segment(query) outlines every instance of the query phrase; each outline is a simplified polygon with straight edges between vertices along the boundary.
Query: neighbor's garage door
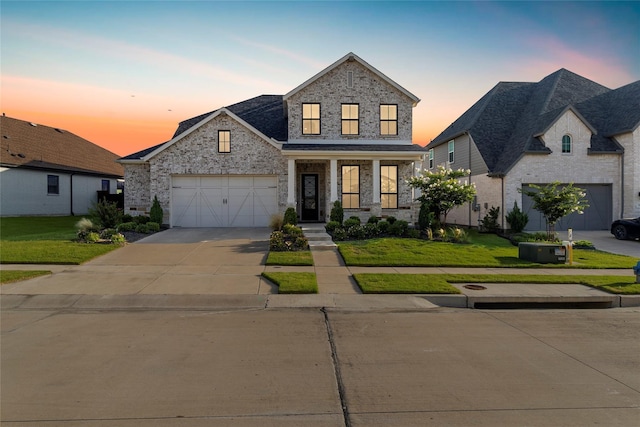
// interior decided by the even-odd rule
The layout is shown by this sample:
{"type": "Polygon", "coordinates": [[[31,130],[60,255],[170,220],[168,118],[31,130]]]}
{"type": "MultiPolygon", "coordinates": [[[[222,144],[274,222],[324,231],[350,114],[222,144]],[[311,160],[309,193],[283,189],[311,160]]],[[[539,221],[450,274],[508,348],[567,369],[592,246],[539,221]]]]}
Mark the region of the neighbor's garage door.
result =
{"type": "MultiPolygon", "coordinates": [[[[612,186],[605,184],[574,184],[574,186],[586,190],[586,197],[589,208],[585,209],[584,214],[573,213],[561,219],[556,225],[556,231],[565,231],[569,228],[576,230],[609,230],[612,219],[612,186]]],[[[533,202],[531,198],[523,194],[523,211],[528,214],[529,220],[525,230],[530,231],[538,231],[546,229],[546,224],[544,218],[540,212],[533,209],[533,202]]],[[[528,191],[533,189],[523,184],[523,190],[528,191]]]]}
{"type": "Polygon", "coordinates": [[[174,176],[172,180],[171,223],[173,227],[263,227],[269,225],[270,217],[277,212],[277,178],[273,176],[174,176]]]}

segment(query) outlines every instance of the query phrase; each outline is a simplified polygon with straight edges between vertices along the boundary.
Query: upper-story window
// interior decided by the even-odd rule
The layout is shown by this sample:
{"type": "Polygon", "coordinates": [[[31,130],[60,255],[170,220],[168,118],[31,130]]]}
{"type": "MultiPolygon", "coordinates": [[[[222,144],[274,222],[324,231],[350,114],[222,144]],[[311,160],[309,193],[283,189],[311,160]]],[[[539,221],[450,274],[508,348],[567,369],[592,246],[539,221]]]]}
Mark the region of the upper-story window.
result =
{"type": "Polygon", "coordinates": [[[564,135],[562,138],[562,150],[561,150],[563,154],[568,154],[572,153],[572,139],[570,135],[564,135]]]}
{"type": "Polygon", "coordinates": [[[230,151],[230,131],[226,130],[219,130],[218,133],[218,152],[221,153],[229,153],[230,151]]]}
{"type": "Polygon", "coordinates": [[[359,104],[342,104],[342,135],[359,135],[359,104]]]}
{"type": "Polygon", "coordinates": [[[454,159],[455,143],[453,140],[448,142],[448,162],[450,163],[454,163],[454,159]]]}
{"type": "Polygon", "coordinates": [[[302,135],[319,135],[321,131],[320,110],[320,103],[302,103],[302,135]]]}
{"type": "Polygon", "coordinates": [[[381,135],[398,135],[397,118],[397,105],[393,104],[380,104],[380,131],[381,135]]]}
{"type": "Polygon", "coordinates": [[[428,154],[429,165],[429,169],[433,169],[434,167],[434,149],[429,149],[428,154]]]}

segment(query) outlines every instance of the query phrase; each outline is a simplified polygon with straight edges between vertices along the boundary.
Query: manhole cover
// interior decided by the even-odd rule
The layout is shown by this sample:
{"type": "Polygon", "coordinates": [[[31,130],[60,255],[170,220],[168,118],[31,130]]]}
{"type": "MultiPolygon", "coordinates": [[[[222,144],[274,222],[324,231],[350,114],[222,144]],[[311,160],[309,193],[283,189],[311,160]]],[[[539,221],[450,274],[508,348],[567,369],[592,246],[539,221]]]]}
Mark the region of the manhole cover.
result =
{"type": "Polygon", "coordinates": [[[464,285],[463,287],[467,289],[474,290],[483,290],[487,289],[485,286],[473,284],[468,284],[470,285],[464,285]]]}

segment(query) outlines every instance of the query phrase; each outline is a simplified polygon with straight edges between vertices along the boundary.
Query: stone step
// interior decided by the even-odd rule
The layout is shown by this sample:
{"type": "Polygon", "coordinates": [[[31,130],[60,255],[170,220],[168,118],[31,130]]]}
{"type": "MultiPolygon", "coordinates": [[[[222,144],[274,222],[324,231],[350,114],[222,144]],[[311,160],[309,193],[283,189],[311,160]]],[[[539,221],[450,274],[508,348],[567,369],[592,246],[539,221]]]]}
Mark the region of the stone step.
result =
{"type": "Polygon", "coordinates": [[[326,233],[311,233],[307,232],[303,235],[310,241],[330,241],[332,240],[330,235],[326,233]]]}

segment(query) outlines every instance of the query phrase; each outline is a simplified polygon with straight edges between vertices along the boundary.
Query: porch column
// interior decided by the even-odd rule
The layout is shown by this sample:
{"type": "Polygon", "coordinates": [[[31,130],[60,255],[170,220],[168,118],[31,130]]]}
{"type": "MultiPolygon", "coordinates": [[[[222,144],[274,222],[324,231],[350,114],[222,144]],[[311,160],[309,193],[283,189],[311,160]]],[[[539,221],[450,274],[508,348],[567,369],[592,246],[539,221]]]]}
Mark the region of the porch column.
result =
{"type": "Polygon", "coordinates": [[[337,187],[337,159],[331,159],[330,162],[330,202],[332,205],[334,201],[338,200],[337,187]]]}
{"type": "Polygon", "coordinates": [[[381,193],[380,182],[380,160],[373,160],[373,198],[372,202],[375,206],[375,204],[380,204],[381,200],[380,193],[381,193]]]}
{"type": "Polygon", "coordinates": [[[288,159],[288,172],[287,205],[290,207],[296,207],[296,193],[295,189],[296,175],[295,159],[288,159]]]}
{"type": "MultiPolygon", "coordinates": [[[[423,162],[421,161],[414,161],[413,176],[418,178],[421,174],[423,169],[423,162]]],[[[422,195],[420,190],[416,188],[412,188],[412,201],[416,199],[422,195]]]]}

